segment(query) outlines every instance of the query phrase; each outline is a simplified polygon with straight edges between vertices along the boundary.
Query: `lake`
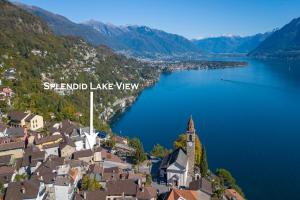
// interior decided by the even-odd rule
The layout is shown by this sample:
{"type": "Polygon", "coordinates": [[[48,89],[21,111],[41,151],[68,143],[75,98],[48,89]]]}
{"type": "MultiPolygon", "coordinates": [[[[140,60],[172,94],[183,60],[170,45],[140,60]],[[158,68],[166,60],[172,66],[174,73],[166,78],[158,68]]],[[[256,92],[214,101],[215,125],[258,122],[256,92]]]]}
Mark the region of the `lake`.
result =
{"type": "Polygon", "coordinates": [[[132,137],[139,137],[142,141],[146,150],[151,150],[154,144],[159,143],[170,148],[177,136],[185,131],[188,118],[192,114],[197,132],[207,151],[209,166],[211,170],[221,167],[230,170],[249,200],[264,200],[268,199],[277,200],[298,198],[300,187],[300,145],[300,62],[292,61],[262,61],[247,59],[237,59],[231,58],[231,60],[248,61],[248,67],[212,70],[182,71],[160,76],[160,81],[154,86],[143,91],[138,99],[131,108],[112,123],[112,127],[115,132],[132,137]]]}

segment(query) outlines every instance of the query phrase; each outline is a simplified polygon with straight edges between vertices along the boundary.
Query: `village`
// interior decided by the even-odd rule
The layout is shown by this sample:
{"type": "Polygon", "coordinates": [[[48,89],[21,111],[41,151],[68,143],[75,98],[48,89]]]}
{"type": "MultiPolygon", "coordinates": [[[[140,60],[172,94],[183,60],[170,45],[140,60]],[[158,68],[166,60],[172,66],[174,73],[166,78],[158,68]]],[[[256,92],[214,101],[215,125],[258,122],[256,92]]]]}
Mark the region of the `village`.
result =
{"type": "MultiPolygon", "coordinates": [[[[152,200],[160,199],[171,200],[179,198],[185,200],[208,200],[213,199],[214,187],[213,188],[214,176],[202,178],[200,169],[195,164],[195,142],[196,134],[192,117],[189,119],[186,133],[186,150],[179,148],[174,150],[163,158],[154,157],[149,155],[145,161],[137,166],[131,161],[131,155],[138,150],[129,145],[128,139],[117,135],[112,135],[102,131],[95,130],[93,124],[93,92],[90,92],[90,123],[88,127],[84,127],[77,123],[66,119],[60,122],[47,122],[43,120],[43,116],[27,111],[13,111],[3,115],[6,119],[6,124],[3,119],[0,125],[0,178],[2,199],[8,200],[31,199],[40,200],[44,199],[51,200],[57,199],[94,200],[112,200],[119,199],[152,200]],[[106,145],[112,140],[114,144],[113,148],[106,145]]],[[[244,199],[233,189],[227,189],[223,199],[244,199]]],[[[10,88],[3,88],[0,94],[4,100],[14,95],[10,88]]]]}

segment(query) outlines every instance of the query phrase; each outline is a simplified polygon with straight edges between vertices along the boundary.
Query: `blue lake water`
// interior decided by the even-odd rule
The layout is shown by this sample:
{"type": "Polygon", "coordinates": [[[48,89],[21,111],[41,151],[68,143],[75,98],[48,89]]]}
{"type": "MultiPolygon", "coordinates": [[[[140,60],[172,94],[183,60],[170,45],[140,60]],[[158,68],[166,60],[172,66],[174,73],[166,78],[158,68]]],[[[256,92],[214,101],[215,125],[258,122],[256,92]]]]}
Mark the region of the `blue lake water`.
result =
{"type": "Polygon", "coordinates": [[[210,169],[214,170],[219,167],[229,169],[245,193],[248,199],[253,200],[299,199],[300,183],[300,125],[300,62],[285,61],[261,61],[246,59],[238,59],[250,62],[247,67],[215,70],[183,71],[161,76],[160,80],[154,87],[146,89],[131,108],[111,124],[115,132],[132,137],[136,136],[141,139],[146,150],[150,150],[156,142],[170,148],[179,134],[185,131],[186,125],[189,115],[193,115],[198,135],[206,148],[210,169]]]}

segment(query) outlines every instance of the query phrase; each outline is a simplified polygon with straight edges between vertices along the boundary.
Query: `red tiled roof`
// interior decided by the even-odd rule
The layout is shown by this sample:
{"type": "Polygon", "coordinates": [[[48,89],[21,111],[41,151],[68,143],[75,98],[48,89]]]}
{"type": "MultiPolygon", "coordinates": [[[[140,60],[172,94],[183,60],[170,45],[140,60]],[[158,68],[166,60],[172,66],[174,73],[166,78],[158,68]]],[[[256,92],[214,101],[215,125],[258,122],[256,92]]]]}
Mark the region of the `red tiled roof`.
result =
{"type": "Polygon", "coordinates": [[[168,196],[166,200],[177,200],[181,197],[187,200],[199,200],[198,195],[197,197],[197,192],[195,191],[190,190],[186,190],[172,189],[172,191],[170,191],[168,196]]]}
{"type": "Polygon", "coordinates": [[[236,190],[232,189],[226,189],[225,192],[225,196],[229,199],[244,200],[244,199],[236,190]]]}

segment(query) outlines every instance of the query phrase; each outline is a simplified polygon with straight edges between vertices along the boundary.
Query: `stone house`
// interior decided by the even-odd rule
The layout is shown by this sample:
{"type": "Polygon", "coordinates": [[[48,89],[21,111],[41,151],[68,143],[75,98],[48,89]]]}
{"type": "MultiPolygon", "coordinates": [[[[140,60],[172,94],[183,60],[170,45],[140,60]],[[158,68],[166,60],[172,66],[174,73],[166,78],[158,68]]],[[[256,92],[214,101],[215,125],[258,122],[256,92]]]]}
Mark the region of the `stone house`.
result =
{"type": "Polygon", "coordinates": [[[107,191],[107,196],[106,198],[110,200],[117,199],[130,199],[137,200],[141,199],[150,200],[156,200],[157,198],[157,194],[156,189],[151,186],[143,186],[139,181],[129,180],[115,180],[111,181],[108,181],[106,185],[107,191]]]}
{"type": "Polygon", "coordinates": [[[23,156],[23,152],[24,152],[25,145],[24,141],[20,141],[13,138],[9,138],[8,137],[4,138],[1,138],[0,141],[0,156],[10,155],[14,157],[12,158],[19,158],[23,156]]]}
{"type": "Polygon", "coordinates": [[[60,156],[66,158],[64,159],[68,160],[72,159],[72,156],[75,151],[76,151],[76,147],[75,143],[68,139],[66,140],[68,141],[60,143],[59,148],[60,156]]]}
{"type": "Polygon", "coordinates": [[[92,163],[93,161],[93,154],[92,150],[88,149],[85,150],[77,151],[73,153],[73,157],[74,159],[83,161],[87,163],[92,163]]]}
{"type": "Polygon", "coordinates": [[[58,145],[63,139],[62,135],[58,134],[49,136],[42,137],[38,134],[39,135],[35,136],[34,143],[36,146],[42,150],[42,149],[47,148],[45,149],[52,147],[51,145],[57,145],[57,156],[58,154],[58,145]]]}
{"type": "Polygon", "coordinates": [[[15,127],[26,127],[31,130],[34,131],[40,129],[42,129],[44,126],[43,117],[39,115],[34,114],[29,112],[28,113],[26,112],[13,111],[8,114],[9,121],[10,119],[9,125],[15,127]]]}

